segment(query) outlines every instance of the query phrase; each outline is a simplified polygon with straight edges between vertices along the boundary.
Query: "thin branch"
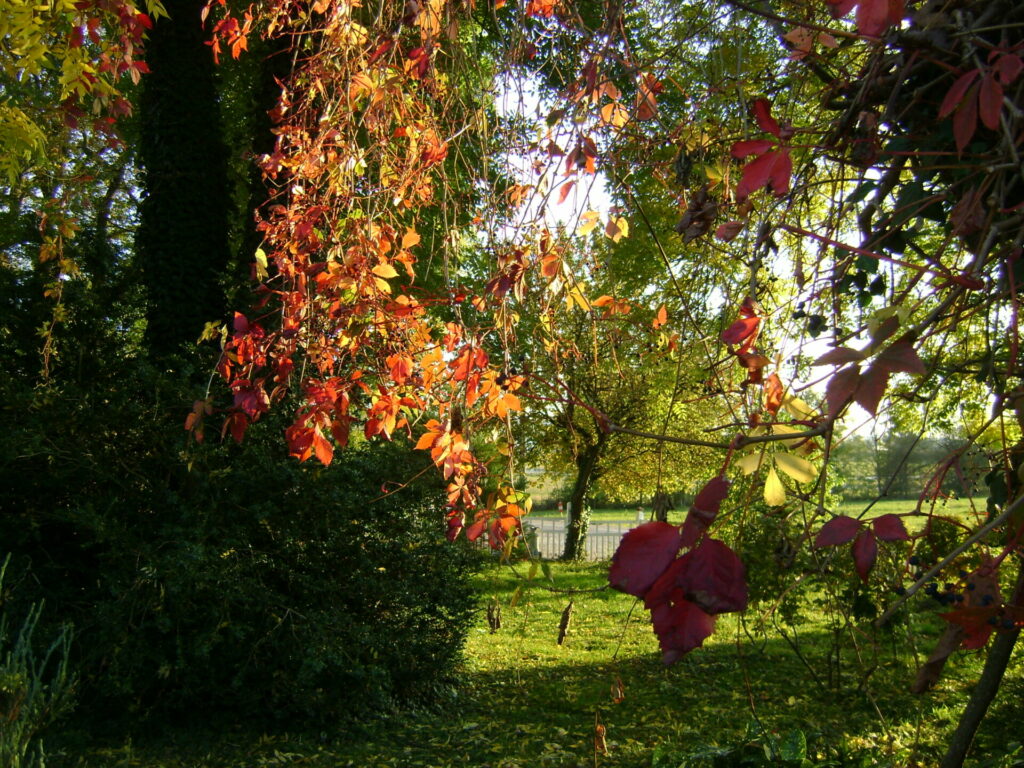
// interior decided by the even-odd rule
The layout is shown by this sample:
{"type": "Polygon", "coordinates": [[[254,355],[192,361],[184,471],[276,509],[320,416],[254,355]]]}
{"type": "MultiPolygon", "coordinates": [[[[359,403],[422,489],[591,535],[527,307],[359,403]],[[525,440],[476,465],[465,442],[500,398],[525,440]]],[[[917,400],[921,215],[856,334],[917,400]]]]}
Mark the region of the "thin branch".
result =
{"type": "Polygon", "coordinates": [[[928,582],[960,555],[985,537],[993,530],[1005,522],[1009,517],[1020,509],[1024,509],[1024,495],[1022,495],[1002,512],[954,549],[913,584],[874,622],[874,626],[881,627],[895,614],[897,610],[915,594],[924,584],[928,582]]]}

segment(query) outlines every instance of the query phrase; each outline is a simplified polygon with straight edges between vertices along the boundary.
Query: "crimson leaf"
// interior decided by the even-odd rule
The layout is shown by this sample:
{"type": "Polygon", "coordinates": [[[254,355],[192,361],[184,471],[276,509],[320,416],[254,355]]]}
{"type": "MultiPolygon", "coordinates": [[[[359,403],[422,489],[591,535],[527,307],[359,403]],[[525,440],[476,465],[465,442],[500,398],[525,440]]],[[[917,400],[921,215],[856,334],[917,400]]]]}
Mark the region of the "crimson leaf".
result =
{"type": "Polygon", "coordinates": [[[877,541],[874,534],[871,530],[865,530],[860,533],[854,541],[852,551],[855,567],[860,578],[866,582],[877,556],[877,541]]]}
{"type": "Polygon", "coordinates": [[[674,559],[681,546],[679,528],[663,522],[649,522],[635,528],[626,533],[614,554],[609,574],[609,581],[612,587],[637,597],[643,597],[674,559]]]}
{"type": "Polygon", "coordinates": [[[704,640],[714,632],[715,617],[709,615],[695,604],[684,599],[673,603],[666,602],[658,604],[651,610],[654,629],[658,637],[663,654],[663,662],[667,665],[674,663],[683,655],[702,645],[704,640]]]}
{"type": "Polygon", "coordinates": [[[886,541],[908,540],[909,536],[902,520],[899,516],[890,513],[879,516],[872,521],[872,527],[877,538],[886,541]]]}
{"type": "Polygon", "coordinates": [[[822,526],[815,539],[814,546],[819,547],[841,545],[851,540],[861,531],[862,525],[860,521],[847,516],[837,516],[822,526]]]}

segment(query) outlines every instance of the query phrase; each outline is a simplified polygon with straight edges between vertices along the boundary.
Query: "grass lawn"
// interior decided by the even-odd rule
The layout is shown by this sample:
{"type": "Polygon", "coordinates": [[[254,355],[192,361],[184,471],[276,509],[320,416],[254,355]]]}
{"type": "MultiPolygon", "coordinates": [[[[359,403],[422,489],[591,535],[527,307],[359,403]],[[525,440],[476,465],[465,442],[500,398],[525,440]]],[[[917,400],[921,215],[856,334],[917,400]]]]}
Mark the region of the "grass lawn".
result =
{"type": "MultiPolygon", "coordinates": [[[[604,584],[606,565],[572,566],[553,564],[551,582],[538,573],[530,583],[523,580],[529,568],[492,567],[479,578],[486,599],[502,605],[503,627],[492,635],[482,614],[470,637],[461,691],[434,711],[407,712],[383,723],[368,723],[353,735],[309,734],[296,722],[293,734],[262,735],[244,727],[212,737],[174,732],[120,740],[105,748],[63,746],[51,737],[50,768],[108,766],[147,768],[301,766],[320,768],[396,766],[443,768],[654,767],[741,765],[737,746],[748,744],[745,754],[764,755],[765,743],[796,750],[808,740],[808,766],[936,766],[943,741],[948,737],[981,664],[976,654],[957,654],[936,690],[919,698],[906,692],[917,665],[929,652],[937,626],[936,609],[927,606],[893,634],[862,627],[853,632],[858,651],[847,640],[837,660],[830,652],[825,624],[812,620],[796,627],[800,651],[819,679],[815,682],[795,652],[776,634],[759,632],[756,610],[747,611],[746,625],[724,616],[709,643],[669,669],[662,666],[646,612],[627,596],[607,590],[569,594],[548,589],[594,589],[604,584]],[[560,617],[571,596],[575,610],[566,643],[556,644],[560,617]],[[595,720],[606,728],[608,754],[594,753],[595,720]],[[695,755],[715,751],[734,750],[717,762],[698,761],[695,755]],[[621,679],[624,698],[616,704],[612,694],[621,679]],[[917,657],[904,649],[917,644],[917,657]]],[[[973,766],[1024,765],[1005,757],[1024,736],[1020,726],[1020,702],[1024,696],[1024,662],[1020,649],[978,742],[973,766]]]]}

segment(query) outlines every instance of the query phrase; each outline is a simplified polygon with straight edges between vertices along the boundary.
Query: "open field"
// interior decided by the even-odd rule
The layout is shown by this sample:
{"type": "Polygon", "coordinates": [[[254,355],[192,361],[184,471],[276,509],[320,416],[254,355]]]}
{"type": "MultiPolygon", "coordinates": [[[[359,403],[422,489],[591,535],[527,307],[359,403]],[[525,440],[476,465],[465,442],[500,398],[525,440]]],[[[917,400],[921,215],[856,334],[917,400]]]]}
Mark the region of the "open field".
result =
{"type": "MultiPolygon", "coordinates": [[[[289,735],[261,735],[244,726],[214,734],[150,731],[102,748],[75,746],[75,733],[52,745],[51,768],[261,768],[265,766],[480,768],[733,766],[744,756],[761,755],[760,761],[742,765],[933,767],[980,668],[977,654],[957,654],[936,690],[919,698],[906,692],[917,666],[928,652],[939,624],[935,608],[923,601],[896,631],[874,631],[864,624],[845,638],[837,658],[832,651],[825,613],[814,613],[786,631],[797,644],[807,667],[774,629],[764,633],[757,609],[746,612],[744,624],[724,617],[709,644],[669,669],[661,664],[646,612],[627,596],[604,589],[605,567],[552,565],[550,581],[539,571],[527,582],[528,566],[492,567],[480,578],[484,605],[492,601],[502,609],[502,628],[491,634],[483,610],[469,640],[460,691],[435,710],[402,713],[386,723],[367,723],[346,737],[305,733],[297,722],[289,735]],[[798,750],[807,741],[807,762],[765,762],[765,750],[798,750]],[[560,616],[571,598],[575,609],[565,644],[557,645],[560,616]],[[608,754],[594,753],[595,720],[606,728],[608,754]],[[713,763],[695,757],[717,750],[726,756],[713,763]],[[612,700],[620,679],[623,700],[612,700]],[[599,589],[569,594],[569,589],[599,589]]],[[[1020,750],[1019,703],[1024,695],[1024,660],[1019,652],[977,743],[975,768],[1024,765],[1020,750]]]]}

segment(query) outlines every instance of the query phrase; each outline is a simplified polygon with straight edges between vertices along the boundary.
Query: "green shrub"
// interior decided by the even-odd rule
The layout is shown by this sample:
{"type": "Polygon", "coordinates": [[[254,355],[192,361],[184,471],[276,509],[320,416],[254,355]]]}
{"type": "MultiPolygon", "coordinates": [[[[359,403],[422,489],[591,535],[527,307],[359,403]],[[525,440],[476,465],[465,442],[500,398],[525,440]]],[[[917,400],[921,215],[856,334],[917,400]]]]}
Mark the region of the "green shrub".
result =
{"type": "Polygon", "coordinates": [[[75,664],[80,668],[88,711],[103,717],[120,713],[268,719],[302,717],[303,721],[338,721],[429,698],[449,682],[475,605],[469,584],[474,554],[444,541],[443,493],[433,471],[424,472],[424,456],[398,444],[340,450],[328,469],[287,458],[280,425],[271,419],[252,429],[242,445],[185,446],[186,394],[158,373],[126,359],[122,376],[113,375],[85,389],[7,392],[3,427],[10,438],[0,450],[0,538],[14,553],[13,564],[35,588],[23,600],[45,599],[55,615],[76,623],[75,664]]]}

